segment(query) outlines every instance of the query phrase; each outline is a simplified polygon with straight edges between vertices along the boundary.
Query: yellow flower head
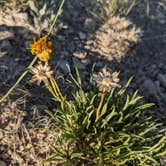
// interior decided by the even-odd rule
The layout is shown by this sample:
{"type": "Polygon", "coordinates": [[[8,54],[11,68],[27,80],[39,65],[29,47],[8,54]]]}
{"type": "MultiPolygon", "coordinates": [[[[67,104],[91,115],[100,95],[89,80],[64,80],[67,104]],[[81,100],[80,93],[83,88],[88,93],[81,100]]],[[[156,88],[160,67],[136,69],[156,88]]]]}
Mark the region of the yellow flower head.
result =
{"type": "Polygon", "coordinates": [[[47,37],[48,37],[46,34],[45,36],[41,38],[37,41],[35,41],[35,39],[33,44],[30,44],[30,48],[32,55],[33,55],[37,56],[40,60],[41,61],[48,62],[48,61],[50,58],[51,52],[52,54],[52,49],[50,47],[52,46],[52,42],[48,41],[50,42],[47,42],[47,37]]]}

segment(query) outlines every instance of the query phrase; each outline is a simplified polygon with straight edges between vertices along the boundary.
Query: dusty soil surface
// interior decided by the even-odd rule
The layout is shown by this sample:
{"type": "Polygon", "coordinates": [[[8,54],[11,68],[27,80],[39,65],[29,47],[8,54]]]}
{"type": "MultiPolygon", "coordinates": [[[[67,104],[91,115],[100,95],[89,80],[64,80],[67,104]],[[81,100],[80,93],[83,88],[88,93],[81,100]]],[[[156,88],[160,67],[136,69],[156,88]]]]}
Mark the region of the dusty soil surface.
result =
{"type": "Polygon", "coordinates": [[[74,64],[87,76],[91,70],[92,65],[96,62],[96,70],[98,70],[102,67],[106,65],[113,70],[119,70],[121,73],[121,78],[122,82],[127,81],[131,76],[135,76],[134,77],[131,87],[132,90],[139,89],[141,95],[145,97],[146,102],[153,102],[156,104],[155,113],[154,113],[161,121],[161,118],[164,123],[166,119],[166,54],[166,10],[166,1],[164,0],[154,1],[156,0],[150,0],[149,3],[149,13],[148,11],[148,7],[146,3],[143,3],[133,9],[133,11],[126,17],[139,27],[140,27],[143,32],[143,36],[141,37],[141,41],[135,48],[133,53],[129,55],[122,59],[121,62],[115,60],[109,61],[103,59],[102,55],[94,53],[90,47],[87,50],[86,43],[91,43],[93,37],[98,29],[102,24],[97,20],[85,11],[86,6],[88,6],[88,1],[84,1],[80,2],[76,1],[72,1],[72,6],[69,1],[64,13],[64,22],[66,22],[68,26],[68,29],[64,30],[59,34],[63,36],[63,42],[59,42],[63,51],[61,52],[61,56],[62,55],[58,61],[61,64],[58,66],[64,69],[64,64],[74,64]]]}
{"type": "MultiPolygon", "coordinates": [[[[156,105],[153,113],[159,120],[165,123],[166,117],[166,37],[166,0],[150,0],[150,10],[148,16],[146,12],[146,6],[140,5],[131,12],[128,17],[135,24],[142,29],[143,35],[140,43],[136,46],[133,54],[125,57],[121,62],[104,60],[101,55],[96,55],[91,49],[87,49],[85,46],[87,42],[91,42],[91,38],[102,24],[88,13],[85,9],[89,2],[85,1],[71,0],[66,2],[61,20],[67,25],[67,29],[62,29],[57,32],[56,36],[51,37],[54,43],[55,50],[52,56],[51,64],[56,73],[57,69],[65,76],[68,72],[66,64],[70,66],[76,65],[79,69],[84,80],[84,86],[88,85],[85,78],[90,74],[92,65],[96,62],[96,66],[95,70],[97,71],[106,65],[113,70],[119,70],[122,83],[126,82],[131,76],[135,76],[131,85],[131,90],[140,89],[140,94],[144,96],[147,102],[154,102],[156,105]]],[[[30,31],[27,24],[28,16],[25,12],[16,13],[15,11],[6,13],[1,10],[0,21],[0,95],[2,96],[7,90],[17,79],[32,60],[32,56],[28,51],[29,43],[33,41],[33,37],[36,36],[35,32],[30,31]],[[11,20],[13,15],[16,19],[15,21],[11,20]]],[[[20,111],[25,113],[21,122],[24,124],[31,120],[29,113],[32,113],[35,109],[39,110],[40,116],[44,114],[44,110],[48,107],[53,108],[51,100],[48,96],[48,92],[44,90],[44,88],[29,84],[30,75],[28,75],[20,84],[13,93],[0,108],[0,125],[4,119],[3,113],[11,109],[11,103],[15,103],[14,107],[15,113],[20,111]]],[[[0,140],[0,144],[3,147],[0,153],[4,154],[9,153],[3,150],[6,144],[0,140]]],[[[9,161],[13,160],[12,155],[8,154],[9,161]]],[[[4,125],[0,126],[0,130],[4,130],[4,125]]],[[[2,154],[0,160],[5,160],[2,154]]],[[[23,160],[28,166],[28,161],[27,163],[23,160]]],[[[22,156],[23,159],[26,156],[22,156]]],[[[14,165],[16,161],[13,161],[14,165]]],[[[36,163],[30,164],[35,165],[36,163]]]]}

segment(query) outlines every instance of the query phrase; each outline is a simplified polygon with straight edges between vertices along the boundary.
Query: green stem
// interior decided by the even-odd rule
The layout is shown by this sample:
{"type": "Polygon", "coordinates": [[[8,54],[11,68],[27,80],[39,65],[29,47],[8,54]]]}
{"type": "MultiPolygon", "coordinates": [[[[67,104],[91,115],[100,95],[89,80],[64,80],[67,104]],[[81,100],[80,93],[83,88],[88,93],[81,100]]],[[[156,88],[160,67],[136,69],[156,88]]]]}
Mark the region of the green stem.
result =
{"type": "Polygon", "coordinates": [[[51,93],[54,98],[55,99],[59,101],[59,99],[57,97],[57,92],[53,91],[52,87],[48,84],[45,84],[45,86],[50,93],[51,93]]]}
{"type": "Polygon", "coordinates": [[[36,55],[34,58],[27,68],[22,74],[12,87],[8,90],[6,94],[0,99],[0,103],[2,103],[12,92],[24,77],[29,71],[29,70],[33,65],[37,59],[36,55]]]}
{"type": "Polygon", "coordinates": [[[52,78],[51,80],[52,82],[52,86],[55,85],[54,89],[55,89],[60,99],[61,100],[62,100],[63,102],[64,98],[61,92],[57,83],[55,79],[52,78]]]}
{"type": "MultiPolygon", "coordinates": [[[[2,103],[12,92],[20,82],[25,76],[29,71],[29,70],[33,65],[36,61],[37,60],[37,56],[34,57],[34,58],[27,68],[22,74],[12,87],[8,90],[6,94],[0,99],[0,103],[2,103]]],[[[50,34],[51,33],[54,26],[56,22],[58,17],[61,13],[63,5],[65,1],[66,0],[62,0],[56,15],[54,20],[52,24],[48,33],[49,36],[50,34]]]]}
{"type": "Polygon", "coordinates": [[[56,22],[59,15],[61,14],[63,5],[65,1],[66,0],[62,0],[56,15],[54,20],[52,24],[48,33],[49,36],[52,31],[56,22]]]}
{"type": "Polygon", "coordinates": [[[96,113],[96,118],[95,122],[97,122],[99,118],[100,114],[101,107],[102,107],[105,95],[105,93],[101,93],[100,103],[99,103],[96,113]]]}
{"type": "Polygon", "coordinates": [[[49,84],[45,84],[45,85],[48,90],[53,96],[56,100],[57,98],[59,102],[60,102],[64,101],[64,97],[62,95],[60,90],[56,81],[53,77],[50,77],[50,81],[51,85],[49,84]]]}

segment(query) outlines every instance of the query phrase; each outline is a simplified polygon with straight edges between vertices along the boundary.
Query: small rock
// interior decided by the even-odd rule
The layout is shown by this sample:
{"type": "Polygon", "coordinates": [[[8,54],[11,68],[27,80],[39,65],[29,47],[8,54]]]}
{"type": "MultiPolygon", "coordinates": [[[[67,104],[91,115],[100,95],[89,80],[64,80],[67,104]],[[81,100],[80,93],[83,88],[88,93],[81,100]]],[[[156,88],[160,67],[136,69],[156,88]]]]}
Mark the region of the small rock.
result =
{"type": "Polygon", "coordinates": [[[87,53],[86,52],[78,51],[79,52],[75,52],[74,51],[73,56],[79,59],[85,59],[87,55],[87,53]]]}
{"type": "Polygon", "coordinates": [[[143,82],[144,82],[145,78],[146,79],[144,71],[140,68],[137,72],[137,76],[140,83],[143,82]]]}
{"type": "Polygon", "coordinates": [[[157,65],[155,64],[154,64],[150,66],[149,69],[147,67],[147,72],[149,76],[149,77],[154,78],[156,77],[159,72],[159,69],[157,65]]]}
{"type": "Polygon", "coordinates": [[[73,39],[76,43],[76,41],[79,42],[80,41],[79,37],[74,37],[73,39]]]}
{"type": "Polygon", "coordinates": [[[166,88],[166,75],[160,74],[158,75],[158,79],[163,87],[166,88]]]}
{"type": "MultiPolygon", "coordinates": [[[[157,92],[159,95],[158,94],[159,98],[158,97],[159,101],[160,101],[166,102],[166,97],[165,92],[164,94],[160,85],[160,83],[157,79],[157,81],[155,81],[155,85],[156,85],[157,92]]],[[[161,103],[162,102],[160,102],[160,103],[161,103]]]]}
{"type": "Polygon", "coordinates": [[[85,33],[81,32],[79,32],[79,36],[81,40],[85,40],[87,37],[87,35],[85,33]]]}
{"type": "Polygon", "coordinates": [[[7,48],[11,47],[11,45],[9,41],[10,40],[3,40],[1,44],[2,49],[3,47],[7,48]]]}
{"type": "Polygon", "coordinates": [[[96,25],[95,21],[91,18],[86,18],[84,24],[85,29],[89,30],[94,31],[96,27],[96,25]]]}
{"type": "Polygon", "coordinates": [[[62,68],[62,71],[66,74],[70,72],[70,64],[65,60],[59,60],[57,64],[59,65],[57,65],[61,70],[62,68]]]}
{"type": "Polygon", "coordinates": [[[98,61],[96,64],[96,67],[100,68],[104,66],[103,62],[98,61]]]}
{"type": "Polygon", "coordinates": [[[77,59],[73,59],[74,65],[76,67],[81,70],[85,70],[86,68],[87,67],[83,64],[77,59]]]}
{"type": "Polygon", "coordinates": [[[87,58],[88,59],[82,59],[81,62],[86,65],[89,65],[91,62],[91,60],[87,58]]]}
{"type": "Polygon", "coordinates": [[[161,69],[163,69],[165,65],[163,63],[159,63],[158,67],[161,69]]]}
{"type": "Polygon", "coordinates": [[[143,83],[141,87],[141,89],[145,97],[152,97],[150,96],[155,97],[156,97],[157,93],[156,87],[152,80],[150,79],[146,79],[143,83]]]}
{"type": "Polygon", "coordinates": [[[150,16],[151,20],[155,20],[153,21],[157,20],[160,24],[165,24],[165,18],[164,14],[158,11],[156,15],[151,15],[151,18],[150,16]]]}
{"type": "Polygon", "coordinates": [[[75,34],[75,32],[73,28],[74,27],[69,27],[68,29],[68,33],[71,34],[75,34]]]}
{"type": "Polygon", "coordinates": [[[3,51],[5,52],[0,52],[0,58],[1,58],[7,54],[7,51],[3,51]]]}

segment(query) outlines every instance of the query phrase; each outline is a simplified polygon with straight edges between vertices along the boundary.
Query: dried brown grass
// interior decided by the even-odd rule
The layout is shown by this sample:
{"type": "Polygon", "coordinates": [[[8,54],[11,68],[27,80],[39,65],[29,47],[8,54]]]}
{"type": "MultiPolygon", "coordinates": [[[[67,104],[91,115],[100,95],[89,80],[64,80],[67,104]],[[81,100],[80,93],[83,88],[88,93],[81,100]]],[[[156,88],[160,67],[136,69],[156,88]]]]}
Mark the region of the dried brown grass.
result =
{"type": "Polygon", "coordinates": [[[12,166],[16,165],[25,166],[38,166],[42,165],[43,161],[48,158],[50,154],[49,151],[50,147],[50,143],[52,143],[55,141],[56,137],[55,133],[52,126],[51,122],[47,116],[43,116],[39,115],[38,111],[33,110],[33,116],[30,120],[28,114],[24,111],[18,109],[17,104],[14,102],[9,101],[9,102],[5,104],[2,108],[0,112],[0,151],[1,155],[0,158],[8,164],[12,165],[12,166]],[[29,120],[25,120],[27,117],[29,120]]]}

